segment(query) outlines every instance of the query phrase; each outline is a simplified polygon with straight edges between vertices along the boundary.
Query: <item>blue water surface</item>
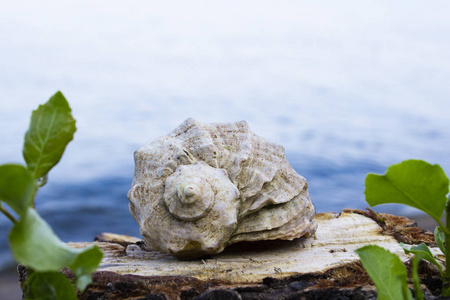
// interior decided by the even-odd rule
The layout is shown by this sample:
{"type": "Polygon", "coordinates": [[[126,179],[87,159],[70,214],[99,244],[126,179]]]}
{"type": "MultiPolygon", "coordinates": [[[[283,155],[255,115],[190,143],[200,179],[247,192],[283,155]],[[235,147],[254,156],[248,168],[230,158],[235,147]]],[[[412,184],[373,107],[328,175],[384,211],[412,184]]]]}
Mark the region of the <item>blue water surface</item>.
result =
{"type": "MultiPolygon", "coordinates": [[[[308,180],[311,198],[318,212],[340,211],[344,208],[364,208],[364,178],[368,172],[383,173],[389,165],[410,158],[422,159],[439,164],[449,173],[450,112],[450,38],[449,1],[383,1],[265,1],[165,1],[157,3],[139,0],[124,4],[119,1],[46,1],[45,6],[37,1],[9,1],[0,11],[0,163],[23,162],[21,151],[31,112],[58,90],[62,91],[70,103],[78,126],[74,141],[69,144],[61,161],[50,173],[48,184],[38,192],[36,208],[64,241],[90,241],[102,231],[139,235],[138,228],[128,211],[126,195],[133,177],[133,151],[172,130],[189,117],[205,122],[231,122],[245,120],[257,135],[284,146],[291,165],[308,180]]],[[[0,266],[11,263],[6,237],[11,226],[5,217],[0,216],[0,266]]],[[[397,206],[380,206],[379,210],[410,215],[417,211],[397,206]]]]}

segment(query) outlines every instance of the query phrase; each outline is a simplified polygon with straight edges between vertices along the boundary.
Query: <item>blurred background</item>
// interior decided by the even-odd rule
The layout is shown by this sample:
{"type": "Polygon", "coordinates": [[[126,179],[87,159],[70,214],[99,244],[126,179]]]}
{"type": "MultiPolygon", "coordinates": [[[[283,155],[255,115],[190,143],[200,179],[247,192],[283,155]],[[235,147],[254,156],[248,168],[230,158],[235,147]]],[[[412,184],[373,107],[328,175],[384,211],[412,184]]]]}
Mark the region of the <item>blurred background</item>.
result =
{"type": "MultiPolygon", "coordinates": [[[[449,1],[400,1],[290,1],[162,1],[51,1],[10,1],[0,6],[0,163],[23,162],[21,151],[31,112],[58,90],[62,91],[72,107],[78,130],[60,162],[49,175],[49,183],[38,192],[37,209],[64,241],[91,241],[98,234],[105,231],[139,236],[138,226],[129,214],[126,195],[132,181],[134,168],[133,151],[172,130],[190,116],[202,122],[228,122],[245,120],[256,134],[284,146],[291,165],[309,181],[310,194],[318,212],[367,207],[364,198],[364,179],[368,172],[383,173],[390,164],[413,158],[439,164],[450,175],[450,129],[450,38],[449,1]]],[[[6,238],[11,225],[7,219],[0,215],[0,270],[13,265],[6,238]]],[[[419,214],[416,210],[394,205],[384,205],[376,210],[411,216],[419,214]]]]}

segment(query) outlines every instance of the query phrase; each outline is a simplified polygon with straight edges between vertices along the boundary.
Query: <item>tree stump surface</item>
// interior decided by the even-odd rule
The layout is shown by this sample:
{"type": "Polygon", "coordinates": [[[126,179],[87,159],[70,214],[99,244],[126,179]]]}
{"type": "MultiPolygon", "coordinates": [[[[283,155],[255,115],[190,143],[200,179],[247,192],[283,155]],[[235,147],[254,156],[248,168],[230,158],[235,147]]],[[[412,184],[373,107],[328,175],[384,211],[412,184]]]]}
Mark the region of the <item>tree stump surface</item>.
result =
{"type": "MultiPolygon", "coordinates": [[[[376,290],[362,266],[354,250],[368,244],[376,244],[396,253],[408,267],[410,258],[399,245],[399,241],[412,245],[424,242],[428,245],[437,259],[443,261],[443,255],[434,242],[433,234],[416,227],[414,222],[404,217],[358,210],[345,210],[341,213],[325,213],[317,214],[318,229],[314,237],[296,239],[292,241],[271,241],[238,243],[230,246],[222,253],[190,261],[181,261],[169,255],[150,250],[139,238],[105,233],[97,237],[95,243],[104,251],[104,257],[98,269],[93,275],[93,282],[79,298],[83,299],[276,299],[376,299],[376,290]]],[[[425,262],[421,262],[420,271],[424,293],[428,299],[433,299],[433,295],[440,286],[439,272],[435,267],[425,262]]],[[[91,243],[68,243],[76,248],[87,246],[91,243]]],[[[70,272],[66,270],[66,275],[70,277],[70,272]]]]}

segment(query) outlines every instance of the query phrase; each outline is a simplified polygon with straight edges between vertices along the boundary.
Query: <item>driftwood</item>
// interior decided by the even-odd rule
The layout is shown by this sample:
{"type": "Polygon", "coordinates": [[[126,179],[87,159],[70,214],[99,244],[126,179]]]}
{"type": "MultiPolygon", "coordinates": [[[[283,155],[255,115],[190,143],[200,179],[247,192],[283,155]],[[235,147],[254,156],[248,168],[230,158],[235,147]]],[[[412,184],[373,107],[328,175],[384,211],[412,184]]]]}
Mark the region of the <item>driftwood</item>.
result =
{"type": "MultiPolygon", "coordinates": [[[[366,244],[377,244],[399,255],[403,262],[408,266],[410,257],[399,247],[399,241],[409,245],[424,242],[430,246],[434,255],[442,261],[443,255],[436,246],[432,233],[416,227],[414,222],[406,218],[360,210],[344,210],[341,214],[333,213],[316,214],[316,218],[319,225],[315,238],[302,238],[292,241],[271,241],[235,244],[227,248],[223,253],[191,261],[181,261],[167,255],[147,249],[141,239],[112,234],[103,234],[97,237],[96,243],[104,250],[104,257],[99,268],[93,275],[93,282],[79,298],[83,299],[277,299],[376,299],[376,291],[368,276],[362,267],[354,250],[366,244]]],[[[423,261],[420,268],[423,290],[427,299],[434,299],[433,294],[437,294],[441,284],[437,268],[423,261]]],[[[83,247],[90,243],[71,243],[71,247],[83,247]]],[[[71,276],[70,271],[65,271],[67,276],[71,276]]]]}

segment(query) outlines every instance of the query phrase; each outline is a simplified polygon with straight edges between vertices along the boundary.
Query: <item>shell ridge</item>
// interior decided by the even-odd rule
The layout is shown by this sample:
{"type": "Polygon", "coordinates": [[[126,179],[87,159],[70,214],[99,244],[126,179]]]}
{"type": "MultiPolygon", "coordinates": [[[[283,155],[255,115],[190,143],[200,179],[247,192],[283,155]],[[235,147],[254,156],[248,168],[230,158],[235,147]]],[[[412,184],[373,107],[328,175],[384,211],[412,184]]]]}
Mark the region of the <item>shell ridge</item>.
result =
{"type": "Polygon", "coordinates": [[[317,228],[317,224],[315,220],[311,220],[304,216],[293,219],[284,225],[280,227],[271,230],[267,230],[256,232],[244,233],[233,236],[230,241],[229,245],[240,242],[245,241],[250,241],[273,240],[277,239],[286,240],[291,240],[305,236],[311,236],[315,232],[317,228]]]}
{"type": "Polygon", "coordinates": [[[308,187],[308,184],[305,178],[300,175],[286,162],[284,168],[279,169],[272,180],[264,183],[259,193],[249,198],[243,206],[241,213],[241,218],[267,205],[276,204],[280,204],[289,201],[297,195],[304,189],[308,187]]]}
{"type": "Polygon", "coordinates": [[[247,199],[259,193],[265,183],[272,181],[279,170],[285,168],[283,162],[285,159],[284,148],[271,142],[267,141],[252,133],[252,152],[248,161],[248,165],[240,175],[240,181],[241,183],[240,188],[244,198],[247,199]]]}
{"type": "Polygon", "coordinates": [[[307,203],[305,199],[307,196],[306,190],[302,190],[298,195],[289,201],[281,204],[273,205],[264,207],[253,213],[248,215],[241,220],[239,225],[235,232],[235,234],[268,230],[280,227],[294,218],[303,211],[307,203]]]}
{"type": "Polygon", "coordinates": [[[233,123],[213,123],[206,127],[210,132],[220,157],[220,163],[217,167],[227,170],[230,180],[238,187],[237,178],[242,171],[250,154],[252,146],[251,143],[251,132],[248,126],[248,124],[244,121],[233,123]]]}
{"type": "Polygon", "coordinates": [[[209,132],[204,124],[191,118],[188,118],[177,128],[168,135],[176,138],[180,140],[182,146],[187,149],[199,160],[203,161],[213,167],[218,167],[217,158],[217,149],[211,136],[209,132]]]}

